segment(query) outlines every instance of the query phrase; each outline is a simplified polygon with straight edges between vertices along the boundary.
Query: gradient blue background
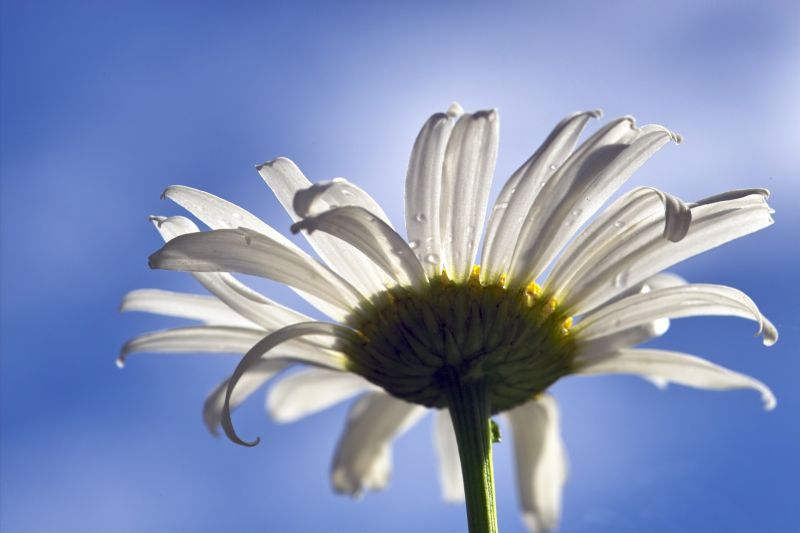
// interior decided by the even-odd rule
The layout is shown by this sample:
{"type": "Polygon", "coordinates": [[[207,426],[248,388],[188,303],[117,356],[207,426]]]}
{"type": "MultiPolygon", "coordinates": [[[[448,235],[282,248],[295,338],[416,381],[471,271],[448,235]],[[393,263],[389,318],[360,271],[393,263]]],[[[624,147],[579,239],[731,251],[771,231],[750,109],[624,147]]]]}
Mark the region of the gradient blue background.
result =
{"type": "MultiPolygon", "coordinates": [[[[181,213],[158,197],[164,187],[177,182],[205,189],[243,205],[277,227],[288,231],[288,219],[252,166],[282,154],[294,159],[313,181],[344,175],[369,190],[399,225],[407,156],[419,126],[429,114],[458,99],[467,109],[498,107],[501,113],[501,144],[497,175],[502,180],[536,148],[555,122],[570,111],[602,107],[608,117],[631,113],[642,122],[660,122],[685,135],[685,144],[664,148],[630,183],[657,185],[688,200],[738,187],[769,187],[777,223],[767,230],[679,265],[675,271],[694,281],[730,284],[748,292],[781,330],[780,343],[768,350],[753,336],[754,324],[735,319],[680,320],[657,345],[696,353],[765,381],[778,396],[778,410],[766,413],[753,392],[716,393],[676,387],[662,393],[637,378],[568,378],[553,388],[563,411],[563,431],[571,457],[571,476],[565,492],[564,532],[785,532],[798,530],[800,458],[800,321],[798,317],[800,144],[800,14],[797,2],[644,2],[479,4],[343,3],[272,5],[267,3],[2,1],[2,461],[0,473],[0,528],[3,532],[460,531],[465,529],[464,509],[440,502],[428,418],[397,441],[392,487],[354,502],[330,491],[328,464],[347,409],[345,405],[285,427],[267,421],[259,393],[235,417],[242,434],[264,436],[261,446],[249,450],[209,436],[199,418],[203,397],[237,362],[226,356],[139,355],[121,372],[113,363],[126,338],[179,321],[135,314],[120,316],[116,308],[125,291],[145,287],[198,291],[189,275],[149,270],[145,258],[161,244],[146,215],[181,213]]],[[[495,448],[501,531],[521,532],[508,441],[495,448]]],[[[268,294],[308,311],[287,289],[265,283],[268,294]]]]}

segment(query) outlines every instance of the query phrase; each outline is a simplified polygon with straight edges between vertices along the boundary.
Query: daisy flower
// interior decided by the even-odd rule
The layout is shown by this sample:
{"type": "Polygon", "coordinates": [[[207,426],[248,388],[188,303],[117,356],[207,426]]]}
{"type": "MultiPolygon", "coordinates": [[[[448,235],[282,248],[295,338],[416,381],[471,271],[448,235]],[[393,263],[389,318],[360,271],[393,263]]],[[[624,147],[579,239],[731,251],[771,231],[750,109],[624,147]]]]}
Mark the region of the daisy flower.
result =
{"type": "Polygon", "coordinates": [[[746,295],[730,286],[689,283],[663,270],[690,257],[772,224],[766,189],[728,191],[690,204],[659,190],[641,186],[622,195],[598,215],[594,216],[641,164],[678,135],[656,124],[637,127],[630,116],[612,120],[577,146],[583,128],[599,111],[577,113],[562,119],[538,150],[505,182],[482,232],[497,152],[499,120],[496,110],[466,113],[456,104],[428,119],[415,141],[408,168],[405,205],[407,241],[392,225],[385,213],[366,192],[342,178],[312,185],[293,162],[283,157],[259,166],[258,171],[292,218],[292,232],[302,232],[320,259],[315,259],[249,212],[211,194],[183,186],[171,186],[163,193],[210,228],[203,232],[187,217],[151,217],[166,244],[150,257],[151,268],[189,271],[213,296],[148,290],[127,294],[121,308],[197,320],[200,324],[150,333],[132,339],[123,347],[118,363],[134,352],[215,352],[244,354],[232,375],[208,396],[203,417],[212,433],[221,428],[234,443],[255,445],[236,434],[230,411],[270,379],[267,408],[276,421],[290,422],[356,396],[333,459],[332,482],[336,490],[353,495],[385,487],[391,472],[391,442],[432,408],[443,496],[452,502],[466,498],[470,531],[497,531],[491,453],[497,430],[491,416],[503,416],[512,430],[519,498],[525,523],[534,532],[557,527],[567,470],[556,402],[546,391],[555,381],[570,375],[634,374],[660,384],[673,383],[712,390],[755,389],[769,410],[775,406],[774,396],[762,382],[695,356],[636,346],[666,332],[670,319],[704,315],[736,316],[754,321],[766,346],[777,341],[777,331],[746,295]],[[230,273],[260,276],[288,285],[330,319],[322,322],[285,307],[244,284],[230,273]],[[283,375],[296,364],[309,368],[283,375]],[[482,233],[484,246],[476,263],[482,233]]]}

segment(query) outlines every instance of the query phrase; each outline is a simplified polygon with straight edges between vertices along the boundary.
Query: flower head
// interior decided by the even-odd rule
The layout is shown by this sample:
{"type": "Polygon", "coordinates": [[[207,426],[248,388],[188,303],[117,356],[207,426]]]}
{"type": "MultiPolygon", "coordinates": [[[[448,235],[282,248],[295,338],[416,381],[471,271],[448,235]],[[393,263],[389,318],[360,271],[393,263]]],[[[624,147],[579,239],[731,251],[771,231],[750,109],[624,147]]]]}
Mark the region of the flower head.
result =
{"type": "Polygon", "coordinates": [[[281,234],[241,208],[205,192],[181,186],[169,187],[163,195],[184,207],[212,230],[202,232],[184,217],[151,218],[167,244],[149,258],[152,268],[189,271],[214,297],[149,290],[133,291],[124,300],[122,308],[197,319],[202,324],[142,335],[125,344],[119,362],[132,352],[225,352],[245,354],[233,374],[210,395],[203,412],[212,433],[221,425],[230,439],[245,445],[233,427],[229,412],[265,382],[276,379],[267,399],[270,412],[279,421],[291,421],[357,395],[335,456],[332,476],[335,489],[352,494],[385,486],[391,470],[390,442],[430,408],[437,409],[436,432],[444,497],[453,501],[464,497],[452,418],[454,385],[480,384],[492,414],[504,414],[512,429],[523,518],[533,531],[556,526],[566,469],[555,400],[545,392],[557,379],[574,374],[636,374],[661,384],[670,382],[707,389],[750,388],[760,392],[768,409],[776,405],[771,391],[761,382],[688,354],[635,347],[665,332],[670,319],[702,315],[737,316],[755,321],[767,346],[777,341],[777,331],[745,294],[726,286],[688,283],[664,270],[687,258],[772,224],[766,190],[731,191],[689,204],[660,190],[641,187],[622,195],[596,217],[592,218],[639,166],[664,145],[681,138],[659,125],[636,126],[630,116],[610,121],[575,148],[587,121],[601,115],[595,111],[572,114],[560,122],[533,156],[510,177],[490,211],[478,267],[476,263],[497,151],[499,120],[495,110],[468,114],[455,104],[447,112],[433,115],[423,126],[411,154],[406,185],[406,240],[395,230],[385,213],[363,190],[342,178],[312,185],[291,160],[280,158],[258,167],[258,171],[293,218],[292,232],[303,232],[322,261],[310,257],[281,234]],[[283,306],[243,284],[229,272],[260,276],[288,284],[332,321],[318,321],[283,306]],[[277,375],[294,364],[312,368],[285,376],[277,375]]]}

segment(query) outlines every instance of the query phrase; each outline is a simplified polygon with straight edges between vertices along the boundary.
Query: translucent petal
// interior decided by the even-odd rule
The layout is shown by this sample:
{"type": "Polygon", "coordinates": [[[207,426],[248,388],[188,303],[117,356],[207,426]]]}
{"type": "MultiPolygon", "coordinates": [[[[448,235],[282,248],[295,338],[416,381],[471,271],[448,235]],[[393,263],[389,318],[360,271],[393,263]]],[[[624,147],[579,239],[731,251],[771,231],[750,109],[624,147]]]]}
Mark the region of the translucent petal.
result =
{"type": "Polygon", "coordinates": [[[559,414],[555,400],[547,394],[538,399],[530,401],[507,412],[513,434],[515,461],[519,496],[525,523],[530,530],[535,532],[556,529],[560,518],[563,486],[566,481],[568,469],[565,450],[560,433],[559,414]]]}
{"type": "Polygon", "coordinates": [[[316,368],[310,368],[288,376],[280,380],[271,388],[267,398],[267,409],[274,420],[285,423],[292,422],[325,409],[367,390],[376,388],[359,375],[343,372],[339,372],[316,368]]]}
{"type": "Polygon", "coordinates": [[[466,280],[471,272],[482,230],[497,154],[499,119],[495,110],[462,115],[458,120],[452,131],[446,148],[443,166],[440,211],[440,220],[443,256],[439,258],[429,256],[424,259],[434,265],[441,260],[450,278],[456,281],[466,280]]]}
{"type": "Polygon", "coordinates": [[[332,483],[337,491],[352,495],[359,495],[365,490],[373,490],[383,488],[388,481],[391,465],[387,460],[391,441],[415,423],[426,412],[424,407],[396,399],[382,392],[376,392],[362,396],[351,409],[344,432],[337,446],[332,469],[332,483]]]}
{"type": "Polygon", "coordinates": [[[554,129],[541,146],[506,182],[493,207],[487,227],[481,262],[481,280],[485,285],[497,282],[500,276],[507,272],[522,224],[539,192],[547,181],[564,162],[574,148],[578,138],[590,118],[598,118],[601,114],[600,110],[579,113],[575,113],[563,119],[554,129]]]}
{"type": "Polygon", "coordinates": [[[765,409],[770,410],[775,407],[776,401],[773,394],[765,384],[751,377],[727,369],[695,356],[676,352],[639,349],[628,349],[613,352],[600,356],[577,356],[574,361],[574,373],[579,374],[633,374],[657,377],[672,382],[696,388],[716,390],[745,389],[754,389],[762,395],[765,409]]]}
{"type": "Polygon", "coordinates": [[[413,251],[401,236],[396,233],[390,226],[365,209],[357,206],[345,206],[331,209],[312,217],[306,218],[292,226],[292,231],[306,230],[311,233],[317,230],[325,232],[341,239],[359,251],[402,286],[413,286],[420,289],[427,285],[427,279],[420,263],[413,251]]]}

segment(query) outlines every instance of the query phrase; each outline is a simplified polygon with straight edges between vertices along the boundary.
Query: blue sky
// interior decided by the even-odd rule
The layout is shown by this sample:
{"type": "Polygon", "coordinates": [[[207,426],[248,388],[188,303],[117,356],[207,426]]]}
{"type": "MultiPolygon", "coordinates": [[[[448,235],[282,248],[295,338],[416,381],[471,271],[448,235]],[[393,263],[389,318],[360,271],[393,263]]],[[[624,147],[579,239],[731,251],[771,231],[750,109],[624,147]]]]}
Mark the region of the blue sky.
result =
{"type": "MultiPolygon", "coordinates": [[[[778,396],[778,409],[766,414],[752,392],[716,393],[673,387],[662,393],[634,378],[573,378],[555,385],[572,466],[562,527],[569,532],[788,531],[800,521],[796,504],[800,433],[798,314],[800,143],[800,11],[795,2],[549,3],[348,3],[13,1],[2,1],[2,75],[0,82],[1,255],[0,530],[9,532],[312,531],[458,531],[466,526],[462,508],[440,502],[428,418],[396,442],[392,487],[354,502],[331,491],[327,477],[330,459],[346,413],[345,405],[285,427],[266,420],[260,394],[237,412],[237,428],[264,437],[261,446],[248,450],[208,435],[199,417],[203,398],[236,365],[235,357],[140,355],[121,372],[113,364],[120,345],[135,334],[178,324],[165,318],[116,313],[123,293],[141,287],[200,291],[187,274],[148,270],[146,257],[161,245],[146,216],[181,212],[158,196],[171,183],[187,184],[233,200],[288,233],[289,220],[254,170],[254,165],[281,155],[293,158],[313,181],[344,175],[369,191],[400,226],[405,165],[415,134],[427,116],[457,100],[468,109],[497,107],[501,114],[501,143],[495,187],[532,153],[556,121],[573,110],[604,108],[607,118],[627,114],[680,131],[686,142],[665,148],[631,180],[630,185],[652,184],[689,200],[736,187],[771,188],[775,226],[677,266],[675,271],[693,281],[728,284],[748,292],[779,328],[782,339],[768,350],[753,335],[753,324],[735,319],[679,320],[657,345],[695,353],[767,382],[778,396]]],[[[508,443],[496,447],[500,524],[504,532],[521,532],[508,443]]],[[[309,309],[286,289],[265,282],[266,293],[305,312],[309,309]]]]}

